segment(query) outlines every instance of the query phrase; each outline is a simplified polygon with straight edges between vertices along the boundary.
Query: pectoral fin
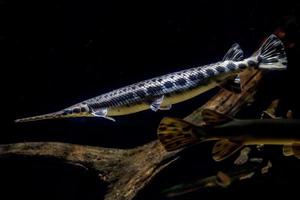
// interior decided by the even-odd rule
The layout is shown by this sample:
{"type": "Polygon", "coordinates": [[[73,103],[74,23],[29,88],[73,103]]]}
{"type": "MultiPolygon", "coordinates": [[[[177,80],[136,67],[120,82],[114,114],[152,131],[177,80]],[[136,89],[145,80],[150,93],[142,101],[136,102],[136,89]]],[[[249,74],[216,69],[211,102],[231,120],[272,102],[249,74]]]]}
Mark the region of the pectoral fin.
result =
{"type": "Polygon", "coordinates": [[[238,143],[232,142],[227,139],[223,139],[216,142],[213,148],[212,152],[212,156],[215,161],[221,161],[229,157],[239,150],[244,146],[242,143],[238,143]]]}
{"type": "Polygon", "coordinates": [[[159,108],[159,110],[170,110],[172,107],[172,105],[168,105],[164,106],[161,105],[159,108]]]}
{"type": "Polygon", "coordinates": [[[99,109],[101,110],[94,111],[93,110],[92,115],[96,117],[101,117],[115,122],[116,120],[114,118],[110,117],[107,116],[108,110],[106,109],[99,109]]]}

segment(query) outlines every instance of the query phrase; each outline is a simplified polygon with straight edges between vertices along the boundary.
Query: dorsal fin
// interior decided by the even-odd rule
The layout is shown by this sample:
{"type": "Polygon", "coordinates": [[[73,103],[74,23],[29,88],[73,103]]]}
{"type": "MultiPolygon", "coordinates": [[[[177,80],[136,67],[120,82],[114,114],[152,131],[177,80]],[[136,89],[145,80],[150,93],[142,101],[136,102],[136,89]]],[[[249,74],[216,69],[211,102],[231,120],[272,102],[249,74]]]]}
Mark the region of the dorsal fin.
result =
{"type": "Polygon", "coordinates": [[[214,110],[208,109],[204,109],[203,111],[202,109],[202,114],[203,120],[206,124],[207,125],[216,125],[225,123],[234,119],[226,115],[220,113],[214,110]]]}
{"type": "Polygon", "coordinates": [[[227,52],[223,58],[222,62],[223,61],[228,60],[236,61],[240,61],[244,59],[243,51],[242,50],[239,45],[239,44],[236,43],[231,46],[231,47],[227,52]]]}

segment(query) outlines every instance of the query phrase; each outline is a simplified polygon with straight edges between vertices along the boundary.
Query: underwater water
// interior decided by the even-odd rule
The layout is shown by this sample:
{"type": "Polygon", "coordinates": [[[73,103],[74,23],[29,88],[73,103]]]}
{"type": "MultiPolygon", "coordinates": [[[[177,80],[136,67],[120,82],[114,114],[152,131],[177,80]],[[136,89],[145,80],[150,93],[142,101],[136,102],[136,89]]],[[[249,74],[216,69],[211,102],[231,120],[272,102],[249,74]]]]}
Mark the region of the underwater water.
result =
{"type": "MultiPolygon", "coordinates": [[[[9,26],[14,31],[7,37],[1,37],[11,48],[10,67],[6,69],[9,80],[5,85],[9,91],[5,99],[4,128],[0,135],[0,144],[31,141],[53,141],[114,148],[133,148],[155,140],[157,125],[164,116],[169,116],[183,118],[207,101],[217,92],[218,88],[184,102],[174,105],[170,111],[153,112],[149,110],[130,115],[115,117],[116,122],[98,118],[62,119],[19,124],[13,122],[17,118],[53,112],[117,88],[143,80],[187,68],[217,62],[222,58],[233,43],[238,42],[244,51],[246,56],[250,56],[267,36],[279,30],[284,31],[287,46],[288,70],[269,73],[265,78],[257,95],[257,101],[251,106],[244,109],[238,116],[245,118],[257,118],[273,99],[280,98],[281,102],[278,115],[282,117],[289,108],[293,111],[294,118],[300,118],[300,100],[298,96],[299,64],[300,3],[285,1],[278,3],[271,1],[226,1],[222,2],[206,1],[177,2],[173,1],[149,2],[135,2],[95,1],[91,0],[81,1],[36,1],[31,0],[9,2],[0,4],[8,11],[9,26]]],[[[98,181],[94,172],[86,172],[78,168],[49,159],[26,159],[22,158],[0,158],[0,179],[1,183],[0,194],[9,195],[13,198],[48,199],[101,199],[105,186],[98,181]]],[[[230,196],[234,194],[272,196],[288,194],[296,194],[299,177],[300,159],[282,156],[281,148],[269,147],[264,155],[272,161],[272,170],[264,176],[251,179],[240,184],[234,184],[227,190],[216,189],[200,190],[178,199],[196,199],[221,195],[230,196]]],[[[139,195],[137,199],[168,199],[159,193],[163,188],[210,174],[217,169],[228,169],[229,162],[214,164],[203,147],[186,153],[183,159],[156,179],[144,192],[139,195]]]]}

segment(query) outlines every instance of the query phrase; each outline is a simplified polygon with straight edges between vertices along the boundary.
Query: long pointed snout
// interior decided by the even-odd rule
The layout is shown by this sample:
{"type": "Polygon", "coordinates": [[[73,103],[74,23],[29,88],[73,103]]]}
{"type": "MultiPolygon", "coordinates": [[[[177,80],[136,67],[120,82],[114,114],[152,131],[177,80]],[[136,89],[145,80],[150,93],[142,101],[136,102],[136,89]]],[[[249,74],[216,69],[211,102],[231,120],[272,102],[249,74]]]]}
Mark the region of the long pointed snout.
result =
{"type": "Polygon", "coordinates": [[[62,111],[57,111],[59,112],[50,113],[42,115],[35,116],[31,117],[22,118],[18,119],[15,120],[16,123],[20,123],[27,122],[43,120],[49,119],[53,119],[62,118],[66,116],[66,114],[62,111]]]}

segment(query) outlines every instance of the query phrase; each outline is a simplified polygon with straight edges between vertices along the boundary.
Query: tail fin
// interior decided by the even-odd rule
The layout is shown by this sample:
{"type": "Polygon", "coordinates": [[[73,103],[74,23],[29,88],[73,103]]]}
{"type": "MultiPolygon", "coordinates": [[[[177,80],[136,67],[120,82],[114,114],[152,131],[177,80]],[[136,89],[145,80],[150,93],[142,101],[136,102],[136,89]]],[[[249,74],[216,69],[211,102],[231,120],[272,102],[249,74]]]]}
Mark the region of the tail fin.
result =
{"type": "Polygon", "coordinates": [[[55,119],[64,117],[63,113],[64,112],[61,111],[57,112],[41,115],[30,117],[18,119],[15,120],[16,123],[27,122],[36,121],[50,119],[55,119]]]}
{"type": "Polygon", "coordinates": [[[172,118],[163,118],[159,125],[158,130],[158,138],[167,151],[171,151],[176,150],[189,145],[197,143],[202,141],[202,139],[201,134],[198,133],[200,128],[180,119],[172,118]],[[197,135],[196,133],[197,130],[197,135]]]}
{"type": "Polygon", "coordinates": [[[256,51],[253,55],[257,60],[258,64],[258,68],[262,69],[275,70],[283,70],[287,68],[287,59],[283,44],[279,38],[273,34],[266,39],[266,40],[259,49],[260,50],[256,51]]]}

